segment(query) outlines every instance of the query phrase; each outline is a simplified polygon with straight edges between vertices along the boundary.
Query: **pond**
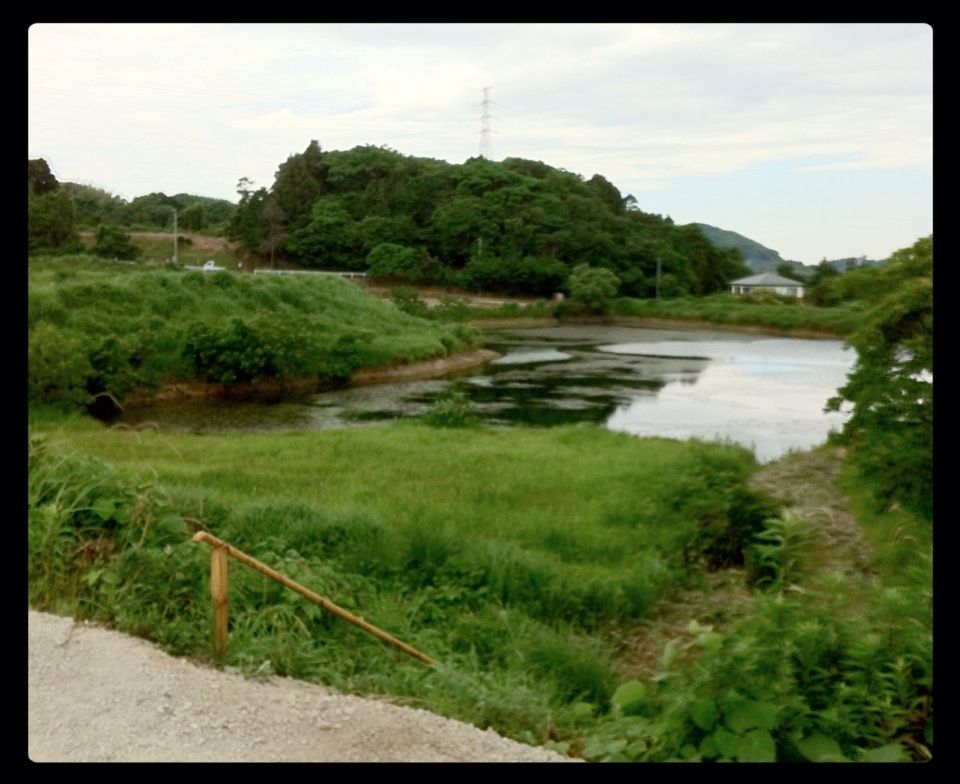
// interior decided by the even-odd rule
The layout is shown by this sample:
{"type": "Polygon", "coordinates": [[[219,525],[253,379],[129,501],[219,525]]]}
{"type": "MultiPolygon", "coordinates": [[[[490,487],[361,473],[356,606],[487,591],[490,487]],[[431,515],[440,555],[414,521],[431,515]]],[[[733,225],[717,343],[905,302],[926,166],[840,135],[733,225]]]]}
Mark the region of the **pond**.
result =
{"type": "Polygon", "coordinates": [[[152,420],[162,429],[204,432],[320,429],[365,426],[420,415],[451,389],[462,389],[484,421],[496,427],[522,423],[543,426],[586,422],[633,434],[681,438],[725,439],[753,447],[759,461],[772,460],[792,449],[805,449],[823,442],[831,429],[840,429],[847,413],[823,413],[825,402],[843,384],[856,356],[839,341],[764,337],[751,334],[708,330],[569,325],[488,333],[488,346],[504,355],[486,366],[443,379],[400,382],[335,390],[274,404],[218,401],[131,409],[121,421],[133,426],[152,420]]]}

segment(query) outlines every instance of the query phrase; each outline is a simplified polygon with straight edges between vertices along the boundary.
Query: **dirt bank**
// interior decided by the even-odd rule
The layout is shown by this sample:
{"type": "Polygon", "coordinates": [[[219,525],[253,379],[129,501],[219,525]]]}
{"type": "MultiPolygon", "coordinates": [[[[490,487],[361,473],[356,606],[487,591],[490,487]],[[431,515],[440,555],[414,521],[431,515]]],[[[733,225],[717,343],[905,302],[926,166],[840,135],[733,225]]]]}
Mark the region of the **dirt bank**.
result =
{"type": "MultiPolygon", "coordinates": [[[[272,400],[292,395],[307,394],[322,389],[317,379],[302,379],[284,382],[269,380],[254,383],[237,383],[229,385],[199,381],[170,383],[153,392],[140,391],[132,394],[123,403],[123,408],[127,408],[165,403],[213,399],[254,400],[272,400]]],[[[494,351],[480,348],[471,348],[447,356],[434,359],[386,366],[360,369],[349,379],[352,386],[441,377],[450,373],[483,365],[501,355],[494,351]]]]}
{"type": "Polygon", "coordinates": [[[352,385],[361,385],[432,378],[440,377],[450,373],[483,365],[500,356],[498,352],[481,348],[474,348],[442,358],[379,368],[365,368],[356,372],[351,379],[352,385]]]}

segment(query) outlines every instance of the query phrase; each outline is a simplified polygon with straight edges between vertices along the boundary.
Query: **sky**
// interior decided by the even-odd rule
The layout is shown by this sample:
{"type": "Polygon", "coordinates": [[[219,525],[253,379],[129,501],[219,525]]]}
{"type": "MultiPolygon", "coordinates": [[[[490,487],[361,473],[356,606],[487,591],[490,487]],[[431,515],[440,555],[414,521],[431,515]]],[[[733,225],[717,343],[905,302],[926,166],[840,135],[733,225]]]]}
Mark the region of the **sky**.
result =
{"type": "Polygon", "coordinates": [[[483,89],[489,87],[490,157],[495,160],[518,156],[589,177],[599,172],[646,212],[670,216],[678,225],[697,221],[741,233],[791,259],[808,263],[853,256],[880,259],[932,232],[933,30],[926,24],[631,24],[302,24],[40,24],[28,28],[28,158],[45,158],[59,180],[91,184],[127,199],[152,192],[187,193],[237,200],[236,185],[241,176],[269,188],[278,165],[316,139],[323,150],[344,150],[369,143],[405,154],[460,163],[480,153],[483,89]]]}

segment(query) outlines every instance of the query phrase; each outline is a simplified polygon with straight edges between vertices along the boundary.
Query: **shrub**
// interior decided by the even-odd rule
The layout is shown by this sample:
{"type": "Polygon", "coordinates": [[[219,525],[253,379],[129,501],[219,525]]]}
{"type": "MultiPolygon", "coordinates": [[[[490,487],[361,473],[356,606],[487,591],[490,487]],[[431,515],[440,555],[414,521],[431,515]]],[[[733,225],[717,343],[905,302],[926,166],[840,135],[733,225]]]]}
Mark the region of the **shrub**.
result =
{"type": "Polygon", "coordinates": [[[86,343],[79,338],[69,335],[50,323],[42,322],[31,331],[28,340],[28,383],[29,397],[32,401],[83,406],[91,400],[86,390],[87,377],[93,372],[88,356],[86,343]]]}
{"type": "Polygon", "coordinates": [[[570,275],[569,284],[571,299],[577,304],[594,313],[604,313],[608,312],[619,287],[619,280],[613,272],[604,268],[596,268],[583,264],[574,268],[570,275]]]}
{"type": "Polygon", "coordinates": [[[453,428],[460,427],[475,427],[479,420],[475,407],[464,392],[458,389],[451,389],[439,397],[424,417],[425,421],[432,426],[453,428]]]}
{"type": "Polygon", "coordinates": [[[416,280],[419,276],[419,254],[416,249],[392,243],[381,243],[372,249],[367,256],[367,262],[369,266],[367,274],[372,278],[398,278],[410,280],[416,280]]]}
{"type": "Polygon", "coordinates": [[[96,232],[93,254],[102,257],[129,260],[137,258],[140,254],[140,249],[132,243],[128,234],[118,226],[111,224],[102,224],[96,232]]]}
{"type": "Polygon", "coordinates": [[[427,306],[419,297],[415,289],[404,286],[390,288],[391,298],[398,309],[408,314],[420,317],[427,317],[429,313],[427,306]]]}

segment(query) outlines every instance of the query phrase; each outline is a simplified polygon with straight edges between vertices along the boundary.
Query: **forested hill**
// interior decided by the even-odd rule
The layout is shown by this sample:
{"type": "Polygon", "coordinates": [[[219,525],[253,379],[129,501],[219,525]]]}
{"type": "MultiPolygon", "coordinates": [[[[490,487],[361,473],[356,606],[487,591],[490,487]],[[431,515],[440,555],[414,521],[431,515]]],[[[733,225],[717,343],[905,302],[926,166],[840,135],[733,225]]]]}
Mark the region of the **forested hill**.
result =
{"type": "Polygon", "coordinates": [[[748,267],[754,272],[772,271],[785,262],[778,252],[736,232],[722,229],[704,223],[694,223],[711,242],[719,247],[734,248],[740,251],[748,267]]]}
{"type": "Polygon", "coordinates": [[[564,287],[571,268],[581,264],[609,268],[619,277],[621,294],[644,297],[654,294],[658,258],[662,266],[660,295],[705,294],[724,289],[728,280],[749,273],[738,251],[715,247],[696,226],[676,227],[670,219],[641,211],[631,195],[624,196],[603,176],[584,177],[537,161],[512,158],[497,162],[475,157],[461,164],[408,156],[383,147],[363,146],[347,151],[323,151],[315,141],[279,165],[272,187],[255,189],[245,178],[237,185],[241,200],[230,224],[230,236],[264,259],[284,257],[312,267],[367,270],[376,275],[421,282],[458,284],[468,288],[548,295],[564,287]]]}
{"type": "MultiPolygon", "coordinates": [[[[812,276],[815,271],[815,266],[792,260],[784,260],[778,252],[736,232],[722,229],[704,223],[694,223],[713,244],[722,248],[733,248],[739,250],[751,271],[757,273],[777,270],[785,265],[791,268],[793,273],[806,277],[812,276]]],[[[887,260],[875,260],[862,257],[856,257],[821,260],[820,265],[825,263],[841,273],[854,268],[880,266],[887,260]]]]}

